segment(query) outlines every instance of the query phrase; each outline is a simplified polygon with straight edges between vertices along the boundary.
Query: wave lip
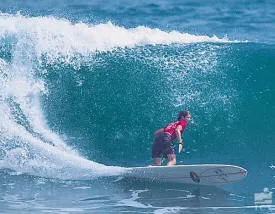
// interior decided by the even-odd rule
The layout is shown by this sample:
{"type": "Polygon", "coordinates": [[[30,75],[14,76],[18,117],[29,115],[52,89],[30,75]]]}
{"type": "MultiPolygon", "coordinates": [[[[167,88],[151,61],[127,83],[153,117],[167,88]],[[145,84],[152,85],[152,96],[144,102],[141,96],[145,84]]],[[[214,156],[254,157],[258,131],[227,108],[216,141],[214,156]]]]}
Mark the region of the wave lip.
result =
{"type": "Polygon", "coordinates": [[[134,28],[127,28],[115,25],[110,22],[93,25],[86,24],[81,22],[74,24],[67,20],[63,19],[59,19],[52,17],[27,17],[19,14],[13,15],[0,13],[0,37],[14,36],[19,40],[27,37],[34,42],[36,53],[39,55],[46,53],[52,55],[68,55],[77,53],[80,54],[89,54],[98,51],[109,51],[115,48],[132,48],[137,46],[152,45],[167,45],[175,43],[183,44],[204,42],[225,43],[241,42],[236,40],[232,41],[226,37],[222,38],[218,38],[217,36],[193,35],[176,31],[167,32],[160,29],[141,26],[134,28]]]}

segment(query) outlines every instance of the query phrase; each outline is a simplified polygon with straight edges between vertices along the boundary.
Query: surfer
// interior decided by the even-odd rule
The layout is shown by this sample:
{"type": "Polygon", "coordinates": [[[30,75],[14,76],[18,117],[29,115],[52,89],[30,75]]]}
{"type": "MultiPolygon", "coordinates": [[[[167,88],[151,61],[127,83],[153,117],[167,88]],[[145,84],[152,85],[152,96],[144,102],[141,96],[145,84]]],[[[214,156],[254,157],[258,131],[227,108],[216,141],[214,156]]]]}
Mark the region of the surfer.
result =
{"type": "Polygon", "coordinates": [[[152,158],[154,159],[154,163],[149,166],[160,166],[161,164],[161,157],[168,159],[167,167],[168,166],[174,165],[176,164],[176,160],[175,147],[173,142],[176,138],[178,140],[179,146],[178,151],[181,152],[183,148],[183,141],[181,136],[185,129],[191,118],[191,113],[188,111],[184,110],[179,113],[178,117],[178,121],[170,123],[164,128],[158,129],[154,134],[154,142],[152,148],[152,158]]]}

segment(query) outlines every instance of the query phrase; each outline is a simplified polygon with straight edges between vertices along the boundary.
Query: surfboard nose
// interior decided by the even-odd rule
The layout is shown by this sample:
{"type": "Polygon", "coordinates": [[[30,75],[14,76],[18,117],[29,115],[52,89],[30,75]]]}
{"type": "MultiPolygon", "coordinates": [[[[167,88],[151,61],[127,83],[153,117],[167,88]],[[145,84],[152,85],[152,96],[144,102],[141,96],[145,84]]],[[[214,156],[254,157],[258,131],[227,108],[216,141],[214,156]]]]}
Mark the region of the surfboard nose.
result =
{"type": "Polygon", "coordinates": [[[240,168],[240,172],[244,177],[247,176],[248,171],[245,169],[241,167],[240,168]]]}

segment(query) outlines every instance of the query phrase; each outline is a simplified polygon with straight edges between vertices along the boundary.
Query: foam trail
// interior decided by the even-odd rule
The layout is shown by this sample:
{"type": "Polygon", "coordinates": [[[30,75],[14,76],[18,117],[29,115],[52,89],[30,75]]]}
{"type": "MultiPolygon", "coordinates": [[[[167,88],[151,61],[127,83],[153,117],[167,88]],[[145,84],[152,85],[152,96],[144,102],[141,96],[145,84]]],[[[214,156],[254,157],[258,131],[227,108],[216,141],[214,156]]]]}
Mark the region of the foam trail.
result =
{"type": "MultiPolygon", "coordinates": [[[[26,173],[39,176],[66,179],[91,179],[99,176],[118,175],[123,169],[119,167],[110,167],[87,160],[78,155],[73,150],[69,150],[65,143],[58,138],[64,147],[57,146],[53,146],[42,140],[28,131],[26,127],[19,124],[14,119],[13,113],[10,107],[7,103],[1,103],[0,108],[0,113],[2,116],[0,124],[1,140],[1,150],[4,156],[1,161],[0,167],[14,170],[21,173],[26,173]]],[[[38,117],[38,122],[42,118],[38,117]]],[[[45,126],[42,128],[48,130],[45,126]]],[[[46,134],[43,131],[41,135],[46,134]]],[[[35,123],[31,125],[35,127],[35,123]]],[[[46,133],[51,131],[47,130],[46,133]]],[[[36,115],[32,115],[30,118],[36,115]]]]}
{"type": "Polygon", "coordinates": [[[101,176],[119,175],[123,170],[124,168],[107,166],[88,160],[77,155],[46,143],[35,137],[27,131],[25,127],[20,125],[13,120],[12,113],[8,105],[0,105],[0,114],[3,115],[0,125],[1,137],[2,135],[0,148],[5,152],[4,156],[0,162],[0,168],[7,168],[15,171],[19,173],[27,173],[27,174],[45,177],[65,179],[92,179],[101,176]]]}
{"type": "Polygon", "coordinates": [[[92,179],[96,178],[100,176],[112,176],[119,175],[124,169],[120,167],[106,166],[83,158],[79,156],[73,155],[61,150],[57,149],[51,145],[45,144],[37,139],[33,139],[30,135],[22,130],[19,137],[27,142],[29,149],[23,148],[16,148],[8,151],[0,165],[4,168],[11,169],[21,173],[26,173],[31,175],[47,177],[51,178],[68,179],[92,179]]]}

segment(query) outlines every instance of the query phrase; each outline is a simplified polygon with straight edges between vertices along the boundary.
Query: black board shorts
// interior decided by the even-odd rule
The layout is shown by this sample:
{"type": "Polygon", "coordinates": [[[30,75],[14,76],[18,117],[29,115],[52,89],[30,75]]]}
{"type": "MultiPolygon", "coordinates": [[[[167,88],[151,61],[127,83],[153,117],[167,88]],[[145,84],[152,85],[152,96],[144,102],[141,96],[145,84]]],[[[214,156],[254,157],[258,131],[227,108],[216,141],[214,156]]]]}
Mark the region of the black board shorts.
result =
{"type": "Polygon", "coordinates": [[[175,148],[172,140],[171,139],[171,135],[167,133],[160,133],[155,137],[154,142],[152,148],[152,158],[160,158],[163,156],[164,158],[168,158],[168,155],[175,154],[175,148]]]}

